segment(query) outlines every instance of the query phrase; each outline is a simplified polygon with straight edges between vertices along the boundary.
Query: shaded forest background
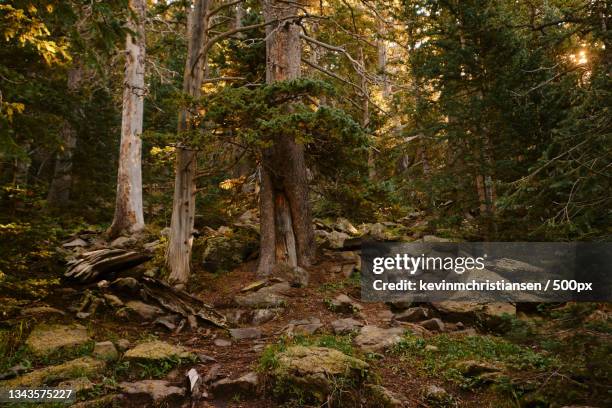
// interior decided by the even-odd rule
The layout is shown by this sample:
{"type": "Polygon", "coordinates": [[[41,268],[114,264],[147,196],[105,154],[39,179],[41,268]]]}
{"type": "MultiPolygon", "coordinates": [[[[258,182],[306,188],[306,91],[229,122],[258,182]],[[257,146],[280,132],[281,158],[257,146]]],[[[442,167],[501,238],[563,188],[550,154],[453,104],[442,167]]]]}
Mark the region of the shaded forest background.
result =
{"type": "Polygon", "coordinates": [[[288,406],[422,406],[515,407],[610,406],[611,305],[607,303],[463,303],[361,302],[359,250],[362,241],[610,241],[612,230],[612,33],[612,4],[604,0],[178,0],[0,0],[0,385],[52,385],[82,374],[87,376],[77,398],[82,406],[144,406],[138,394],[158,394],[149,380],[182,403],[208,405],[215,398],[230,398],[231,406],[268,407],[288,399],[288,406]],[[297,387],[279,366],[281,360],[298,367],[297,387]],[[195,370],[203,390],[184,386],[186,370],[195,370]],[[340,375],[320,376],[323,362],[332,368],[343,365],[340,375]],[[309,389],[324,376],[322,389],[309,389]]]}

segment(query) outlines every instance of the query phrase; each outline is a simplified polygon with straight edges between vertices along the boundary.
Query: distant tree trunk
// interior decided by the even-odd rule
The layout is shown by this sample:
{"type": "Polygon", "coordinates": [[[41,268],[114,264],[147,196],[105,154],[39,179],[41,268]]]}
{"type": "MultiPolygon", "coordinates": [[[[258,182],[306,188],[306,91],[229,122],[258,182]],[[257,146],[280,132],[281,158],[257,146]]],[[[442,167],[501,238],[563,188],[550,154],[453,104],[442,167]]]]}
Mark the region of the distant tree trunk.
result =
{"type": "MultiPolygon", "coordinates": [[[[170,271],[169,281],[178,284],[186,283],[190,274],[190,263],[193,240],[193,233],[195,217],[195,201],[196,189],[195,178],[197,171],[197,156],[196,151],[180,143],[176,146],[175,183],[169,241],[166,256],[166,263],[170,271]]],[[[206,15],[208,11],[209,0],[194,0],[193,4],[188,13],[188,54],[185,66],[183,84],[183,92],[194,98],[200,97],[204,76],[204,69],[206,56],[202,54],[206,42],[207,24],[206,15]]],[[[180,110],[178,124],[178,133],[180,137],[194,128],[192,113],[185,107],[180,110]]]]}
{"type": "Polygon", "coordinates": [[[128,32],[126,40],[126,60],[124,85],[121,140],[117,181],[117,192],[114,219],[109,231],[111,237],[119,235],[123,232],[133,233],[142,230],[144,226],[142,194],[141,159],[141,139],[143,119],[143,105],[145,90],[145,20],[146,4],[145,0],[129,0],[129,6],[132,14],[128,22],[128,27],[135,35],[128,32]]]}
{"type": "MultiPolygon", "coordinates": [[[[76,130],[70,121],[65,119],[60,130],[61,146],[56,156],[53,179],[51,181],[47,198],[47,202],[52,206],[57,207],[62,207],[69,201],[71,192],[72,182],[72,159],[77,140],[77,135],[76,130]]],[[[82,68],[76,61],[74,65],[68,72],[67,88],[69,93],[74,93],[80,85],[82,78],[82,68]]]]}
{"type": "Polygon", "coordinates": [[[14,160],[13,181],[14,186],[26,186],[28,181],[28,177],[30,169],[31,164],[30,155],[30,149],[32,144],[32,140],[26,140],[21,146],[25,153],[26,157],[23,158],[19,157],[14,160]]]}
{"type": "MultiPolygon", "coordinates": [[[[359,50],[360,54],[360,62],[364,70],[361,74],[361,88],[363,93],[362,98],[362,119],[361,124],[364,129],[367,129],[370,123],[369,89],[369,86],[365,71],[366,63],[362,46],[359,50]]],[[[376,177],[375,152],[373,148],[368,149],[368,175],[371,180],[376,177]]]]}
{"type": "MultiPolygon", "coordinates": [[[[315,246],[311,212],[308,196],[308,184],[304,150],[304,146],[296,142],[292,137],[283,135],[273,138],[274,145],[265,151],[262,158],[260,204],[261,226],[261,243],[258,270],[259,275],[267,275],[271,273],[275,264],[282,263],[292,266],[308,267],[315,255],[315,246]]],[[[299,35],[301,30],[297,22],[287,18],[297,15],[297,8],[294,3],[284,2],[277,0],[263,0],[265,21],[284,20],[278,23],[273,23],[267,26],[266,54],[267,58],[267,83],[295,79],[300,77],[301,47],[299,35]]]]}

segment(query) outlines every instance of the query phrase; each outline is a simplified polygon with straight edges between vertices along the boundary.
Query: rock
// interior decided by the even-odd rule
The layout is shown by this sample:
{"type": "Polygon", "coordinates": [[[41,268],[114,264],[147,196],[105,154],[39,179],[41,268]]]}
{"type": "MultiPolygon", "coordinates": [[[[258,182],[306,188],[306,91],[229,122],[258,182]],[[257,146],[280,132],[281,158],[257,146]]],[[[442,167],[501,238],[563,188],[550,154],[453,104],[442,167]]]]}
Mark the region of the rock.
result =
{"type": "Polygon", "coordinates": [[[283,263],[279,263],[281,264],[276,264],[272,272],[273,276],[278,277],[282,279],[287,281],[291,287],[305,287],[308,285],[309,277],[309,272],[306,270],[298,266],[292,267],[283,263]]]}
{"type": "Polygon", "coordinates": [[[344,334],[348,334],[362,327],[363,327],[363,323],[360,322],[352,318],[342,318],[344,319],[339,319],[331,322],[332,328],[334,333],[340,335],[344,334]]]}
{"type": "Polygon", "coordinates": [[[328,233],[327,237],[326,237],[328,241],[331,248],[336,249],[340,249],[344,247],[344,244],[345,240],[349,239],[351,237],[347,234],[343,232],[333,231],[329,233],[328,233]]]}
{"type": "Polygon", "coordinates": [[[429,243],[435,243],[452,242],[452,240],[447,238],[438,237],[433,235],[426,235],[422,237],[420,241],[422,242],[429,243]]]}
{"type": "Polygon", "coordinates": [[[123,382],[118,385],[121,391],[129,395],[145,395],[151,398],[156,403],[164,402],[174,398],[179,399],[183,397],[185,393],[183,389],[175,386],[170,385],[166,380],[143,380],[136,382],[123,382]]]}
{"type": "Polygon", "coordinates": [[[353,235],[358,235],[360,234],[359,230],[352,225],[347,219],[339,217],[336,221],[336,223],[332,226],[336,229],[342,232],[344,232],[353,235]]]}
{"type": "Polygon", "coordinates": [[[124,278],[119,278],[115,280],[111,283],[111,286],[115,287],[118,289],[133,291],[138,289],[140,285],[136,279],[132,277],[122,277],[124,278]]]}
{"type": "MultiPolygon", "coordinates": [[[[254,314],[252,310],[238,309],[230,309],[224,312],[224,317],[225,315],[227,321],[234,325],[238,325],[247,324],[251,322],[253,318],[253,314],[254,314]]],[[[267,309],[262,309],[265,310],[267,309]]]]}
{"type": "Polygon", "coordinates": [[[70,389],[77,394],[93,389],[94,385],[87,377],[79,377],[79,378],[63,381],[58,384],[56,388],[65,389],[70,389]]]}
{"type": "Polygon", "coordinates": [[[361,327],[359,334],[354,340],[356,345],[365,351],[374,352],[379,352],[400,342],[403,338],[404,328],[398,327],[386,329],[371,325],[361,327]]]}
{"type": "Polygon", "coordinates": [[[396,313],[401,312],[411,307],[413,303],[412,301],[405,301],[399,300],[397,301],[387,302],[385,303],[389,306],[392,311],[396,313]]]}
{"type": "Polygon", "coordinates": [[[438,318],[431,318],[433,319],[426,320],[419,323],[421,326],[429,330],[434,331],[441,332],[445,330],[445,326],[443,321],[438,318]]]}
{"type": "Polygon", "coordinates": [[[13,378],[29,370],[29,367],[23,364],[17,364],[6,371],[2,373],[0,373],[0,380],[3,380],[13,378]]]}
{"type": "Polygon", "coordinates": [[[133,238],[124,236],[122,236],[113,240],[110,244],[111,247],[116,248],[123,248],[136,242],[137,241],[133,238]]]}
{"type": "Polygon", "coordinates": [[[450,398],[450,396],[446,390],[438,386],[432,384],[427,387],[424,393],[425,398],[430,401],[435,402],[447,402],[450,398]]]}
{"type": "Polygon", "coordinates": [[[116,343],[118,349],[123,352],[131,347],[131,342],[127,339],[118,339],[116,343]]]}
{"type": "Polygon", "coordinates": [[[11,388],[26,387],[31,388],[57,381],[86,376],[87,377],[96,375],[102,372],[105,367],[106,362],[89,357],[83,357],[68,361],[59,365],[50,366],[33,371],[22,376],[5,381],[0,382],[0,388],[11,388]]]}
{"type": "Polygon", "coordinates": [[[171,358],[188,358],[193,355],[181,346],[169,344],[163,341],[155,340],[138,344],[134,348],[130,349],[124,354],[124,358],[138,360],[161,360],[171,358]]]}
{"type": "Polygon", "coordinates": [[[47,315],[52,314],[65,315],[65,312],[55,308],[48,306],[39,306],[35,307],[23,308],[20,314],[23,316],[32,316],[47,315]]]}
{"type": "Polygon", "coordinates": [[[293,290],[288,281],[276,278],[274,279],[278,279],[278,282],[273,284],[274,285],[267,286],[258,290],[258,293],[262,293],[273,294],[281,296],[291,296],[293,290]]]}
{"type": "Polygon", "coordinates": [[[286,303],[287,299],[283,296],[272,293],[262,292],[262,290],[244,295],[239,295],[235,297],[235,300],[238,305],[242,307],[259,308],[274,308],[283,307],[286,303]]]}
{"type": "Polygon", "coordinates": [[[398,321],[409,322],[417,322],[429,318],[429,312],[427,309],[420,307],[414,307],[406,310],[400,313],[394,315],[394,319],[398,321]]]}
{"type": "Polygon", "coordinates": [[[271,320],[275,317],[280,313],[281,309],[276,308],[272,309],[258,309],[254,311],[253,316],[251,322],[255,325],[260,325],[265,323],[271,320]]]}
{"type": "Polygon", "coordinates": [[[96,342],[93,350],[92,355],[97,358],[108,361],[113,361],[119,358],[119,354],[113,343],[110,341],[106,341],[102,342],[96,342]]]}
{"type": "Polygon", "coordinates": [[[89,245],[86,241],[80,238],[76,238],[66,243],[62,244],[62,247],[67,248],[85,247],[89,245]]]}
{"type": "Polygon", "coordinates": [[[60,325],[56,324],[52,325],[41,324],[34,328],[26,340],[26,344],[33,353],[39,355],[47,355],[60,349],[65,348],[73,348],[84,344],[91,340],[84,326],[74,324],[70,325],[60,325]]]}
{"type": "Polygon", "coordinates": [[[321,323],[319,318],[313,318],[298,320],[291,320],[287,326],[286,331],[288,335],[311,335],[318,331],[323,325],[321,323]]]}
{"type": "Polygon", "coordinates": [[[205,384],[209,384],[217,381],[221,379],[226,377],[226,375],[221,372],[221,365],[219,364],[214,364],[208,371],[203,380],[205,384]]]}
{"type": "Polygon", "coordinates": [[[489,262],[486,267],[504,276],[519,276],[521,273],[524,276],[536,276],[544,273],[544,269],[530,264],[528,263],[512,259],[505,258],[502,258],[489,262]]]}
{"type": "Polygon", "coordinates": [[[500,372],[502,368],[494,364],[490,363],[472,360],[464,360],[466,361],[461,361],[455,364],[455,368],[463,374],[463,375],[471,377],[478,376],[485,373],[500,372]]]}
{"type": "Polygon", "coordinates": [[[438,352],[439,350],[439,348],[437,346],[433,345],[426,345],[424,349],[425,351],[432,352],[438,352]]]}
{"type": "Polygon", "coordinates": [[[303,346],[292,346],[277,355],[277,364],[268,371],[273,383],[282,384],[284,390],[293,390],[301,395],[323,401],[333,392],[337,391],[338,384],[350,384],[357,386],[366,376],[369,365],[362,360],[347,355],[337,350],[325,347],[303,346]]]}
{"type": "Polygon", "coordinates": [[[189,395],[193,398],[199,398],[203,396],[207,397],[208,395],[204,389],[203,384],[203,379],[199,374],[196,369],[192,368],[185,373],[187,388],[189,395]]]}
{"type": "Polygon", "coordinates": [[[137,300],[133,300],[126,303],[126,307],[134,312],[139,315],[142,319],[147,320],[152,320],[163,313],[163,312],[159,307],[153,306],[137,300]]]}
{"type": "Polygon", "coordinates": [[[118,296],[111,294],[103,294],[104,299],[105,299],[110,306],[117,308],[123,307],[124,304],[118,296]]]}
{"type": "Polygon", "coordinates": [[[382,321],[385,322],[391,322],[393,318],[393,314],[390,310],[384,309],[377,312],[376,313],[376,317],[382,321]]]}
{"type": "Polygon", "coordinates": [[[370,402],[374,403],[376,407],[387,408],[400,408],[404,407],[404,403],[399,399],[397,395],[386,388],[382,386],[374,384],[367,384],[366,388],[370,402]]]}
{"type": "Polygon", "coordinates": [[[340,294],[330,302],[329,307],[332,311],[339,313],[347,313],[347,314],[359,312],[363,307],[344,294],[340,294]]]}
{"type": "Polygon", "coordinates": [[[198,353],[197,356],[200,362],[205,363],[214,363],[218,361],[213,357],[202,353],[198,353]]]}
{"type": "Polygon", "coordinates": [[[154,321],[154,323],[162,326],[171,331],[174,331],[179,323],[181,319],[178,315],[166,315],[158,318],[154,321]]]}
{"type": "Polygon", "coordinates": [[[238,328],[229,330],[231,335],[233,339],[238,340],[255,339],[260,338],[262,334],[260,329],[252,327],[247,328],[238,328]]]}
{"type": "Polygon", "coordinates": [[[160,246],[161,242],[160,240],[155,240],[155,241],[147,243],[146,242],[143,246],[143,249],[150,252],[153,252],[160,246]]]}
{"type": "Polygon", "coordinates": [[[258,384],[258,375],[254,372],[250,372],[236,379],[231,379],[227,378],[217,381],[210,385],[210,390],[216,397],[225,398],[232,398],[237,395],[252,397],[256,392],[258,384]]]}
{"type": "Polygon", "coordinates": [[[230,340],[218,338],[213,341],[214,345],[220,347],[228,347],[232,345],[232,343],[230,340]]]}
{"type": "Polygon", "coordinates": [[[440,314],[453,321],[458,321],[476,323],[482,324],[489,328],[493,328],[501,322],[502,316],[507,314],[512,316],[516,315],[516,307],[512,303],[502,302],[481,303],[475,302],[460,302],[446,301],[444,302],[435,302],[431,304],[440,314]]]}

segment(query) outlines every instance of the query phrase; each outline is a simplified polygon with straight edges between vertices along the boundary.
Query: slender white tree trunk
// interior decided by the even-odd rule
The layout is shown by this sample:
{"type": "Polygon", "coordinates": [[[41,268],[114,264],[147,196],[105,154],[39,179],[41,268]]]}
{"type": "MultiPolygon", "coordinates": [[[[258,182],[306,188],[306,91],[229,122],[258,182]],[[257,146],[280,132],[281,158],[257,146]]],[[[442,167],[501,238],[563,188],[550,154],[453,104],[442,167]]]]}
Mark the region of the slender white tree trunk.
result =
{"type": "MultiPolygon", "coordinates": [[[[196,151],[180,143],[176,147],[175,182],[169,242],[166,254],[166,263],[170,271],[169,281],[178,284],[185,284],[189,278],[195,216],[195,201],[196,189],[195,178],[197,171],[197,158],[196,151]]],[[[203,52],[207,37],[207,30],[208,22],[206,16],[209,6],[209,0],[194,0],[193,5],[188,11],[188,54],[185,67],[183,83],[183,92],[195,98],[200,96],[203,82],[206,57],[203,52]]],[[[188,109],[184,108],[179,112],[178,129],[179,136],[193,129],[193,118],[188,109]]]]}
{"type": "Polygon", "coordinates": [[[126,59],[122,119],[122,126],[117,185],[116,205],[114,219],[109,231],[110,236],[116,236],[124,232],[132,233],[140,231],[144,228],[142,193],[141,154],[141,139],[143,119],[143,103],[145,91],[145,20],[146,4],[145,0],[130,0],[129,5],[131,12],[128,27],[132,33],[127,33],[126,44],[126,59]]]}

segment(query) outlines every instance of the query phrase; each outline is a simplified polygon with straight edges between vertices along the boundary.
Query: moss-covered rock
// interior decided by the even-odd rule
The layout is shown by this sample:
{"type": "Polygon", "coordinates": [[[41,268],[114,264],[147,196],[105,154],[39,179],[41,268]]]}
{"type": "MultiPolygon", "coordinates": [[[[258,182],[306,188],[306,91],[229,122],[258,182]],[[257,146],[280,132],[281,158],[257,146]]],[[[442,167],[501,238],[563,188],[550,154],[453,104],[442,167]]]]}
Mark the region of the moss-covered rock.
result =
{"type": "Polygon", "coordinates": [[[75,347],[83,345],[91,340],[85,327],[80,325],[52,325],[42,324],[35,327],[30,334],[26,342],[27,347],[35,354],[41,356],[48,355],[58,350],[75,347]]]}
{"type": "Polygon", "coordinates": [[[178,345],[174,345],[161,341],[156,340],[141,343],[129,350],[124,354],[124,358],[138,360],[147,360],[151,361],[167,359],[174,359],[191,358],[193,355],[183,347],[178,345]]]}
{"type": "Polygon", "coordinates": [[[106,362],[89,357],[83,357],[63,363],[59,365],[46,367],[6,381],[0,382],[0,388],[6,388],[26,387],[30,388],[39,386],[62,380],[93,376],[102,372],[105,367],[106,362]]]}
{"type": "Polygon", "coordinates": [[[337,350],[325,347],[303,346],[292,346],[277,355],[274,366],[269,372],[274,384],[274,390],[277,397],[295,397],[307,400],[325,401],[329,397],[338,397],[341,391],[355,387],[367,377],[368,364],[362,360],[347,355],[337,350]]]}

